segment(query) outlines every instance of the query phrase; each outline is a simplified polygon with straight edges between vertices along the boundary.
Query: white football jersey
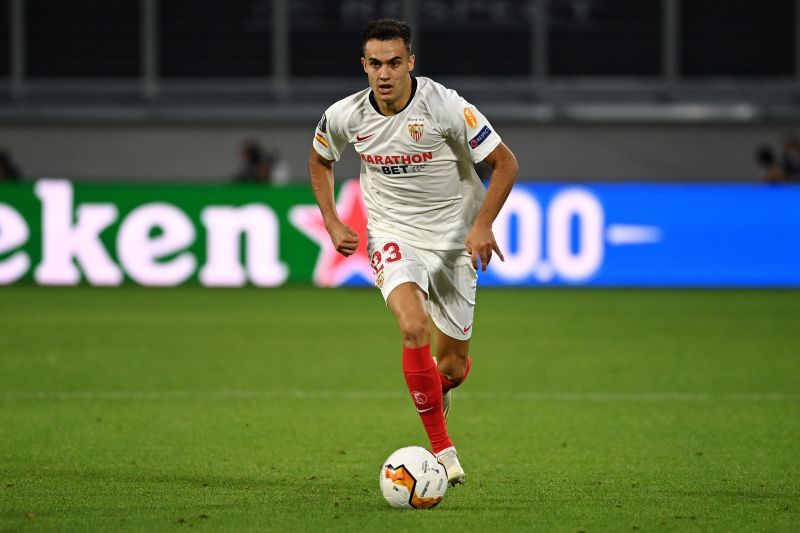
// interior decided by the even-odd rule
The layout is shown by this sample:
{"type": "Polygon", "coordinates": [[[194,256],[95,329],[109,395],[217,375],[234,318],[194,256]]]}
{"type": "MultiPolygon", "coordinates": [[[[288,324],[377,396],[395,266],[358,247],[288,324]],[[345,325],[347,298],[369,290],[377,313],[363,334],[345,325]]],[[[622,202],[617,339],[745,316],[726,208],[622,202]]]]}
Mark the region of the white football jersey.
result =
{"type": "Polygon", "coordinates": [[[338,161],[348,142],[353,144],[361,160],[361,187],[368,214],[368,235],[370,240],[397,239],[422,248],[434,250],[464,249],[464,241],[485,196],[485,189],[475,171],[473,164],[483,160],[501,141],[500,137],[481,113],[455,92],[425,77],[415,77],[413,81],[414,90],[410,101],[402,111],[392,116],[383,116],[370,101],[371,89],[366,89],[340,100],[327,109],[317,127],[313,147],[325,159],[338,161]]]}

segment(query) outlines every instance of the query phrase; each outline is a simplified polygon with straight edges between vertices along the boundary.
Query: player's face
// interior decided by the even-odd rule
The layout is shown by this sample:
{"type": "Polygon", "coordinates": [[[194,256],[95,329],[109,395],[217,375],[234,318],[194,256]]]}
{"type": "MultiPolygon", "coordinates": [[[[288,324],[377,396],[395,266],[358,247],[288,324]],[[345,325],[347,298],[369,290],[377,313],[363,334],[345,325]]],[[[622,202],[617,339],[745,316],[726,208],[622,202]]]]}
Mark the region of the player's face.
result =
{"type": "Polygon", "coordinates": [[[411,93],[411,80],[410,73],[413,69],[415,56],[409,55],[402,40],[398,39],[383,41],[375,39],[366,42],[364,48],[364,56],[361,60],[364,70],[368,76],[370,86],[382,111],[391,113],[399,111],[407,103],[411,93]]]}

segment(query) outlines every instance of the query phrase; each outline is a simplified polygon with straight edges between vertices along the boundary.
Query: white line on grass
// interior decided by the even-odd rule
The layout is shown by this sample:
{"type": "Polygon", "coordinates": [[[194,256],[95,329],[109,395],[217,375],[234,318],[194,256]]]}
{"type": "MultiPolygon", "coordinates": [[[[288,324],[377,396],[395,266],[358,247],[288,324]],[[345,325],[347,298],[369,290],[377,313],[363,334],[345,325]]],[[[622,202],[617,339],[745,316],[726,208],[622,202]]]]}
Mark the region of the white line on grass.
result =
{"type": "MultiPolygon", "coordinates": [[[[72,391],[30,391],[0,392],[0,401],[142,401],[187,400],[276,399],[320,400],[338,399],[351,400],[365,399],[369,400],[402,398],[407,395],[400,391],[354,390],[346,391],[324,390],[275,390],[267,389],[235,390],[178,390],[146,391],[142,390],[72,391]]],[[[600,392],[594,393],[542,392],[480,392],[458,391],[458,400],[502,400],[540,402],[550,401],[561,402],[697,402],[720,401],[769,402],[800,401],[800,394],[790,393],[694,393],[672,392],[600,392]]]]}

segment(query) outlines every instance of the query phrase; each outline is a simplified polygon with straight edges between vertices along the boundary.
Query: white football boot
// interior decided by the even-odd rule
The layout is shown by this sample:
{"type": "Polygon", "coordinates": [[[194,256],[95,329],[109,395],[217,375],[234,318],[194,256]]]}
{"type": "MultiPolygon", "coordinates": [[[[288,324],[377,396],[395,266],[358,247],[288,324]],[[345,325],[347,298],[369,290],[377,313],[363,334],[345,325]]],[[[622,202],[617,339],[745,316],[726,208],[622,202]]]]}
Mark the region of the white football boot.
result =
{"type": "Polygon", "coordinates": [[[448,476],[448,484],[452,486],[459,484],[463,484],[465,481],[465,473],[457,457],[457,453],[455,447],[449,447],[436,454],[438,462],[444,466],[448,476]]]}

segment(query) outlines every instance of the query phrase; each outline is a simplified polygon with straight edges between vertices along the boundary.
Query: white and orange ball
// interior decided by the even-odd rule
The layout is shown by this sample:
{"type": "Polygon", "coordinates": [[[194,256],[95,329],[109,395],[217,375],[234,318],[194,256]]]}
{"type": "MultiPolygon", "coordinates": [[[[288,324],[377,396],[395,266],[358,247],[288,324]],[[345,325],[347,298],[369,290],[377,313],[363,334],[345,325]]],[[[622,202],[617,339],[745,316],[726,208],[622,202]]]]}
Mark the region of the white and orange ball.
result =
{"type": "Polygon", "coordinates": [[[379,482],[383,496],[392,507],[421,509],[434,507],[441,502],[448,486],[448,481],[446,469],[429,450],[417,446],[400,448],[388,457],[381,468],[379,482]]]}

